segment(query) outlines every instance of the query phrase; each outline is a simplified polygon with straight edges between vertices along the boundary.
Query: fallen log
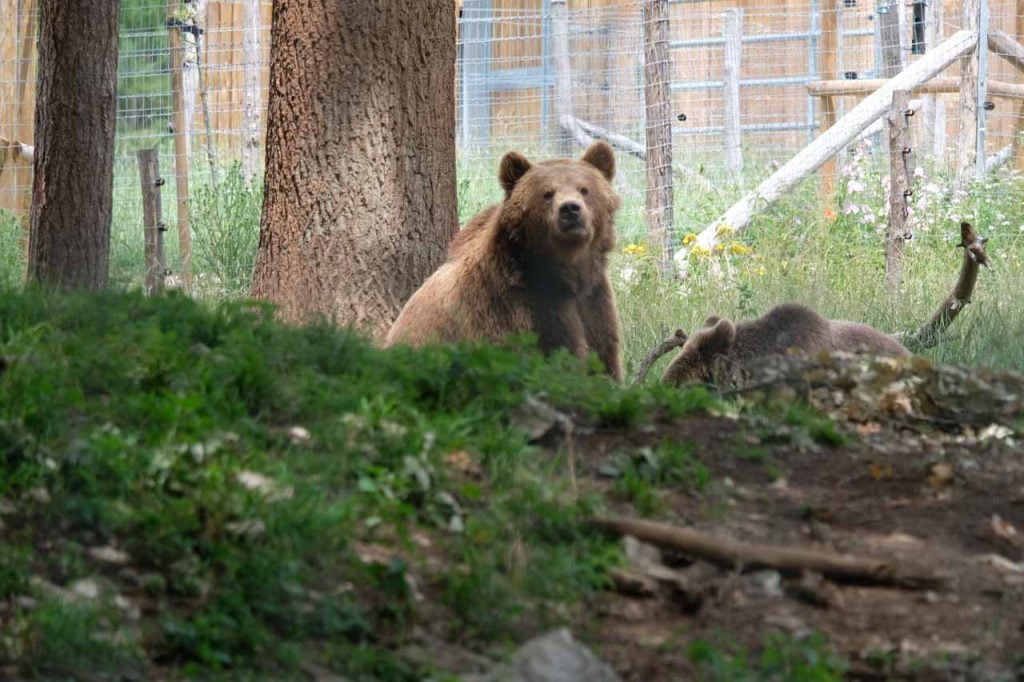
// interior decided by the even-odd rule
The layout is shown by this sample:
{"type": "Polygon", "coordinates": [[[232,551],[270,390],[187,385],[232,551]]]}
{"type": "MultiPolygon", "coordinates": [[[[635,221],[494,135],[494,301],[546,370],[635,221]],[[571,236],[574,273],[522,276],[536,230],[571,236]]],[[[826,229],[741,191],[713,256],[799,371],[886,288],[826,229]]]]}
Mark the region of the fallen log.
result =
{"type": "Polygon", "coordinates": [[[769,568],[787,575],[799,575],[806,571],[814,571],[830,578],[841,581],[895,586],[908,589],[933,589],[946,582],[942,577],[903,570],[885,561],[816,550],[759,544],[750,544],[716,537],[691,529],[637,519],[613,518],[597,518],[592,521],[598,528],[621,536],[630,535],[641,541],[703,559],[724,567],[748,569],[769,568]]]}

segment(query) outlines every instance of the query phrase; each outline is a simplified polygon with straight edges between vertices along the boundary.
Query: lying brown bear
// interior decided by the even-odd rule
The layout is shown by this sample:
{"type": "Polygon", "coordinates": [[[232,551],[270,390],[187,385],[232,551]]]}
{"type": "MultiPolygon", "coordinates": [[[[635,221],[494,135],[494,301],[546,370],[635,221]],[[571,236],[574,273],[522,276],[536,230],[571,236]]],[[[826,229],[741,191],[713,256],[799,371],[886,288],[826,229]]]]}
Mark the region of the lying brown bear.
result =
{"type": "Polygon", "coordinates": [[[672,385],[679,385],[689,382],[710,382],[722,369],[773,354],[783,354],[792,349],[809,353],[828,351],[866,352],[880,355],[909,356],[909,351],[895,339],[867,325],[854,322],[827,320],[808,307],[795,304],[784,304],[774,308],[760,318],[734,325],[730,320],[713,316],[706,319],[704,327],[693,334],[686,342],[663,376],[663,382],[672,385]]]}
{"type": "Polygon", "coordinates": [[[594,142],[579,160],[558,159],[532,164],[519,152],[506,153],[499,164],[499,180],[506,193],[503,201],[475,216],[451,244],[448,261],[430,276],[405,305],[386,337],[385,345],[474,340],[498,342],[511,335],[534,332],[544,353],[563,347],[581,357],[594,350],[611,376],[621,381],[620,330],[615,298],[607,275],[607,257],[615,243],[613,219],[621,201],[610,183],[616,173],[613,149],[604,142],[594,142]]]}

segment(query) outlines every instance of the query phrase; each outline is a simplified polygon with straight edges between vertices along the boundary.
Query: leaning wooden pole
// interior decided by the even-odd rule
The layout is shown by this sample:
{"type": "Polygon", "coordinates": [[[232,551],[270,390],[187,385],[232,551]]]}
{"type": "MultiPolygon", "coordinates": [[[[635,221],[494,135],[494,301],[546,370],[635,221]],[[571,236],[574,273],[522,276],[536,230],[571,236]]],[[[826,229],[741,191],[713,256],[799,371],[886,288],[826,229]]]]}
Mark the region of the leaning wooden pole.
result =
{"type": "MultiPolygon", "coordinates": [[[[977,41],[977,34],[962,29],[942,43],[930,54],[924,56],[859,103],[831,128],[803,149],[756,188],[747,194],[698,235],[695,245],[710,249],[715,245],[718,226],[725,224],[737,231],[745,229],[755,213],[771,205],[803,179],[848,144],[863,130],[888,110],[895,90],[912,89],[934,77],[963,54],[972,49],[977,41]]],[[[685,263],[686,253],[682,251],[675,257],[685,263]]]]}
{"type": "Polygon", "coordinates": [[[649,241],[658,254],[660,270],[664,276],[671,275],[673,250],[671,236],[674,220],[672,161],[671,64],[669,50],[670,29],[669,12],[669,0],[643,0],[643,23],[645,48],[644,81],[646,148],[646,207],[649,241]]]}
{"type": "Polygon", "coordinates": [[[180,0],[168,0],[167,6],[174,136],[174,169],[176,193],[177,230],[178,234],[180,265],[180,273],[184,290],[190,293],[192,289],[192,252],[189,213],[189,155],[188,124],[185,113],[185,98],[183,70],[184,56],[181,33],[177,23],[180,0]]]}

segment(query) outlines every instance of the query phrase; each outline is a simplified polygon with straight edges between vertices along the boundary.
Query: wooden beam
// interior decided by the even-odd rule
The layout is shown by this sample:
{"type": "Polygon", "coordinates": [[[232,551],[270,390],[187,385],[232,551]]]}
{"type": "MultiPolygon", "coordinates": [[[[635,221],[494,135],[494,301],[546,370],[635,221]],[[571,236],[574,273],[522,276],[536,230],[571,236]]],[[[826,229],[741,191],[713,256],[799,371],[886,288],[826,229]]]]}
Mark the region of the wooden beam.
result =
{"type": "Polygon", "coordinates": [[[898,0],[882,0],[877,7],[877,19],[879,23],[882,64],[881,74],[887,79],[896,76],[903,68],[903,56],[901,52],[901,36],[899,16],[897,5],[898,0]]]}
{"type": "MultiPolygon", "coordinates": [[[[868,95],[884,85],[887,81],[883,79],[815,81],[809,82],[806,86],[810,95],[821,97],[832,96],[859,96],[868,95]]],[[[934,79],[911,88],[913,92],[920,94],[955,93],[960,91],[960,79],[944,77],[934,79]]],[[[1019,99],[1024,98],[1024,85],[998,81],[989,81],[988,86],[989,95],[1011,99],[1019,99]]]]}
{"type": "MultiPolygon", "coordinates": [[[[993,30],[988,33],[988,45],[991,52],[1001,57],[1020,71],[1024,72],[1024,45],[1013,39],[1013,37],[1000,30],[993,30]]],[[[1024,22],[1024,19],[1018,16],[1017,21],[1024,22]]]]}
{"type": "MultiPolygon", "coordinates": [[[[858,133],[880,117],[890,107],[893,91],[902,89],[911,90],[933,78],[962,55],[975,47],[978,36],[970,31],[962,30],[952,35],[931,53],[924,56],[859,103],[831,128],[805,147],[755,189],[747,194],[699,234],[695,244],[710,249],[716,242],[716,232],[721,225],[727,225],[738,232],[746,228],[752,216],[772,204],[856,137],[858,133]]],[[[684,263],[688,254],[681,250],[676,258],[684,263]]]]}

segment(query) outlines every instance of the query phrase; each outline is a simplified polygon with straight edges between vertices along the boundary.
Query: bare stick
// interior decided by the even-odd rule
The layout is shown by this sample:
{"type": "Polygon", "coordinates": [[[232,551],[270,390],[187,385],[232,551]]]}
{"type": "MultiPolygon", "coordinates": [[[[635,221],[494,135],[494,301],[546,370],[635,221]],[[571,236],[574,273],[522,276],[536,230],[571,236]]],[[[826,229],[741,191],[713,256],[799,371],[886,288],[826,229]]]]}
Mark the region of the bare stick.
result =
{"type": "Polygon", "coordinates": [[[969,302],[975,288],[980,266],[988,266],[989,260],[985,247],[988,238],[979,237],[970,223],[964,222],[961,225],[961,241],[958,246],[964,249],[964,253],[961,268],[956,282],[951,293],[939,307],[928,322],[924,324],[920,330],[906,339],[906,344],[917,349],[929,348],[936,345],[940,337],[969,302]]]}
{"type": "Polygon", "coordinates": [[[929,589],[942,585],[942,577],[898,570],[893,564],[883,561],[817,550],[758,544],[749,544],[715,537],[690,529],[655,522],[633,519],[598,518],[593,521],[599,528],[620,535],[630,535],[642,541],[704,559],[722,566],[749,569],[768,567],[789,575],[797,575],[808,569],[837,580],[899,586],[911,589],[929,589]]]}
{"type": "Polygon", "coordinates": [[[641,384],[645,379],[650,369],[658,359],[672,350],[683,346],[687,339],[686,333],[681,329],[677,329],[671,337],[662,342],[644,357],[632,382],[632,385],[641,384]]]}

